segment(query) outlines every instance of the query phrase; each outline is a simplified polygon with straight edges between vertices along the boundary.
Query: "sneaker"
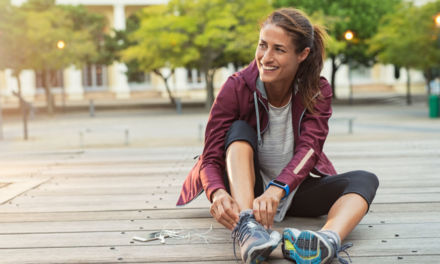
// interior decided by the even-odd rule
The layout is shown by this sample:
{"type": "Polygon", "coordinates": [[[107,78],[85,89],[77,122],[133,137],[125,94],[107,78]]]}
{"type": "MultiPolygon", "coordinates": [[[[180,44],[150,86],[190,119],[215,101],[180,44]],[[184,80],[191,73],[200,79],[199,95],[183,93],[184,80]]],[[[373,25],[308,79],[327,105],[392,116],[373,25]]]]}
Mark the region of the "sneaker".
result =
{"type": "Polygon", "coordinates": [[[241,212],[239,222],[232,232],[234,255],[236,258],[235,243],[237,239],[241,250],[242,261],[247,264],[251,263],[254,264],[263,262],[278,245],[281,241],[281,235],[276,231],[268,231],[259,223],[255,219],[252,210],[246,210],[241,212]]]}
{"type": "Polygon", "coordinates": [[[331,263],[334,258],[337,258],[340,263],[345,264],[350,263],[339,255],[339,252],[345,252],[349,258],[351,263],[351,259],[345,250],[352,246],[352,243],[347,243],[341,247],[339,241],[335,241],[333,237],[324,232],[302,231],[292,228],[286,228],[283,233],[283,241],[282,250],[284,257],[293,261],[298,264],[324,264],[331,263]]]}

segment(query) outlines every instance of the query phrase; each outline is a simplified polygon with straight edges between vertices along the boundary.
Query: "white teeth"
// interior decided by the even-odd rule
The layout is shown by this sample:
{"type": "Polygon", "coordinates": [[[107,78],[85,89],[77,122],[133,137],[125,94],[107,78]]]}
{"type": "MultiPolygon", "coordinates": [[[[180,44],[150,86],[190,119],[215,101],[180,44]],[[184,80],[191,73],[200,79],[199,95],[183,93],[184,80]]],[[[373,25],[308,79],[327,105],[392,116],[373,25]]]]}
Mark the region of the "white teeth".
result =
{"type": "Polygon", "coordinates": [[[262,68],[265,70],[275,70],[279,67],[271,66],[264,66],[263,64],[262,68]]]}

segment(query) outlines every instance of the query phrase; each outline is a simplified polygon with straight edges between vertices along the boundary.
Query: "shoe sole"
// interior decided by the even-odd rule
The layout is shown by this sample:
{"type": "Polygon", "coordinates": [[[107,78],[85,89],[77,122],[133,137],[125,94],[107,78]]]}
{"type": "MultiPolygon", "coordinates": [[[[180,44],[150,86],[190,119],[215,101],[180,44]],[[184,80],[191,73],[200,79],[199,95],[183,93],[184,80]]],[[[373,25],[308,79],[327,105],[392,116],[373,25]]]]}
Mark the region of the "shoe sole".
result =
{"type": "Polygon", "coordinates": [[[247,256],[246,260],[246,264],[257,264],[261,263],[266,260],[273,250],[278,246],[281,241],[281,235],[277,232],[272,232],[270,235],[270,240],[267,242],[261,245],[253,247],[249,250],[247,256]]]}
{"type": "Polygon", "coordinates": [[[325,263],[333,258],[329,257],[330,245],[316,233],[312,231],[303,231],[298,234],[287,228],[283,233],[283,242],[282,251],[285,258],[295,261],[295,263],[300,264],[316,264],[325,263]]]}

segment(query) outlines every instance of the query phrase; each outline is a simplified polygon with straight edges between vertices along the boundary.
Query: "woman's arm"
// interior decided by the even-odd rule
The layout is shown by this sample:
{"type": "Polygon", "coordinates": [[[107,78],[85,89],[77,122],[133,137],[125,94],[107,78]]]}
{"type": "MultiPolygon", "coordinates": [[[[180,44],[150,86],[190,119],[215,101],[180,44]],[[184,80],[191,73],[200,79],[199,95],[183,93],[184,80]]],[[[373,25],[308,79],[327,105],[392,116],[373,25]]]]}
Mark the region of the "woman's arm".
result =
{"type": "Polygon", "coordinates": [[[320,95],[318,95],[313,114],[308,111],[305,112],[300,125],[300,134],[296,143],[295,141],[295,146],[293,158],[276,179],[289,185],[290,190],[294,190],[309,174],[316,164],[320,156],[326,139],[328,134],[328,121],[332,113],[331,103],[332,97],[332,91],[330,86],[326,79],[321,78],[320,85],[320,95]]]}

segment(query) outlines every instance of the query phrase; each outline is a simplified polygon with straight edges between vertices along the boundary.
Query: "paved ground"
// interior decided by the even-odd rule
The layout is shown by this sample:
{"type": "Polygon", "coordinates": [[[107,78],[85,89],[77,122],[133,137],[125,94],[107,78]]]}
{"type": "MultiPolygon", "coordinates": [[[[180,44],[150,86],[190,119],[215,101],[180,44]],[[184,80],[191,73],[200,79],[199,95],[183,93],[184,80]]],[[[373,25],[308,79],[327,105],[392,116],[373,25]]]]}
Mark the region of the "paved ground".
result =
{"type": "MultiPolygon", "coordinates": [[[[187,208],[175,208],[175,202],[181,183],[194,162],[192,157],[200,152],[202,144],[200,130],[206,123],[207,113],[198,109],[184,109],[182,116],[165,109],[131,109],[133,110],[97,112],[93,118],[82,112],[59,114],[52,117],[36,116],[29,125],[30,141],[23,142],[20,120],[15,117],[4,117],[4,141],[0,143],[0,256],[1,263],[173,263],[180,262],[203,263],[235,263],[231,244],[230,233],[221,227],[209,216],[206,199],[202,196],[187,208]],[[145,237],[151,232],[170,228],[184,237],[169,238],[164,246],[158,241],[143,243],[132,240],[134,236],[145,237]]],[[[325,148],[338,170],[366,169],[375,172],[380,179],[381,185],[371,211],[347,239],[356,245],[349,250],[354,263],[436,263],[440,256],[440,182],[438,176],[440,152],[440,119],[428,119],[426,105],[421,103],[408,107],[398,100],[391,100],[384,105],[334,106],[334,120],[330,121],[331,131],[325,148]],[[348,133],[346,117],[354,118],[353,134],[348,133]]],[[[287,226],[316,229],[323,223],[324,218],[290,218],[275,227],[278,231],[287,226]]],[[[281,259],[281,252],[277,248],[270,263],[288,263],[281,259]]]]}
{"type": "MultiPolygon", "coordinates": [[[[29,141],[23,142],[22,122],[18,116],[4,118],[3,128],[5,141],[0,143],[3,150],[22,150],[75,149],[85,147],[119,147],[129,143],[129,147],[182,146],[189,146],[200,145],[203,135],[202,131],[206,123],[208,112],[201,109],[192,108],[183,110],[183,114],[179,115],[172,109],[137,109],[110,111],[101,111],[97,110],[93,118],[86,112],[78,112],[59,114],[50,117],[37,114],[29,124],[29,141]],[[126,129],[128,133],[128,143],[126,138],[126,129]]],[[[428,118],[428,110],[425,102],[419,102],[411,106],[406,106],[402,98],[394,100],[383,101],[379,104],[365,105],[340,105],[334,106],[333,118],[330,123],[330,131],[329,141],[386,140],[406,140],[428,138],[436,138],[440,133],[440,118],[434,119],[428,118]],[[353,134],[348,135],[347,117],[354,118],[353,134]]]]}

